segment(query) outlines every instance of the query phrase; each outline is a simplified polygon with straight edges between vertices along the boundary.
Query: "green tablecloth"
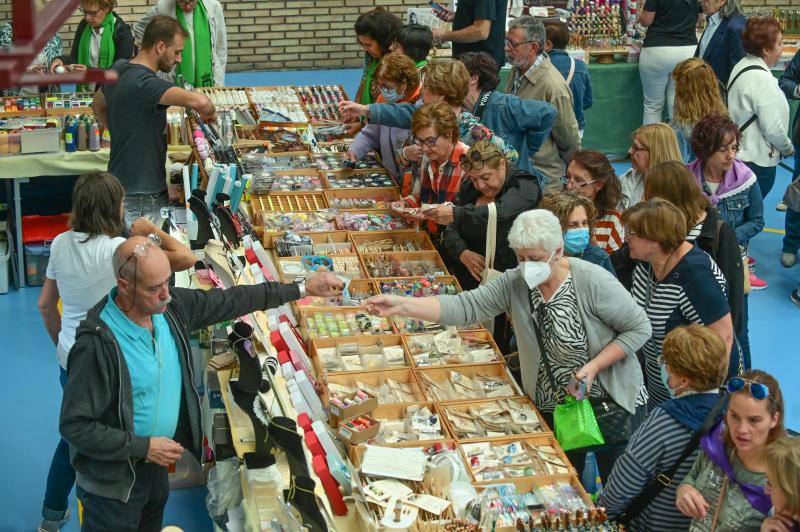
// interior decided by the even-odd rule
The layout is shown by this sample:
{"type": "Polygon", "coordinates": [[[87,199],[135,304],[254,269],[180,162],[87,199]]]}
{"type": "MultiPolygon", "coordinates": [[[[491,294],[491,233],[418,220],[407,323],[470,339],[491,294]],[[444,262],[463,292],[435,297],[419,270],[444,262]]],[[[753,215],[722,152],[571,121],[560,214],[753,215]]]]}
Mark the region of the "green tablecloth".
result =
{"type": "MultiPolygon", "coordinates": [[[[589,69],[594,101],[593,106],[585,112],[586,124],[582,146],[610,154],[625,154],[629,148],[631,133],[642,124],[643,114],[643,93],[637,63],[617,63],[606,65],[591,63],[589,69]]],[[[510,68],[502,68],[500,75],[500,89],[504,88],[510,72],[510,68]]],[[[790,101],[792,116],[797,111],[799,101],[790,101]]],[[[776,77],[780,77],[781,71],[772,71],[776,77]]]]}

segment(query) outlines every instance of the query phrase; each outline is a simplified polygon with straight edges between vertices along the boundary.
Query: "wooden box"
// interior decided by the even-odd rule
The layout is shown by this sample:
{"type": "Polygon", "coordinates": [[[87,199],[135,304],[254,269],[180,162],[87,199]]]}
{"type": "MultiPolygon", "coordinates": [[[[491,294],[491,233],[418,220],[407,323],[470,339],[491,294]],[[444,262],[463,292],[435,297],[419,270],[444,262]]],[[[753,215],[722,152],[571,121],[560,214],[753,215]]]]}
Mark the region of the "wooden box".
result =
{"type": "MultiPolygon", "coordinates": [[[[378,401],[379,405],[388,404],[409,404],[418,403],[424,401],[424,397],[414,376],[411,369],[397,369],[391,370],[340,373],[327,375],[327,384],[338,384],[351,387],[355,387],[357,382],[361,382],[371,386],[380,386],[386,383],[388,379],[404,384],[408,384],[414,397],[407,401],[399,400],[385,400],[378,396],[378,401]]],[[[326,385],[323,401],[326,406],[329,402],[329,389],[326,385]]]]}
{"type": "Polygon", "coordinates": [[[475,438],[458,438],[458,432],[449,417],[449,412],[454,411],[466,412],[470,409],[497,402],[498,399],[479,401],[472,401],[456,403],[446,403],[441,405],[440,410],[444,419],[448,426],[448,430],[455,439],[460,442],[467,442],[484,441],[502,439],[508,437],[523,437],[533,435],[552,435],[552,431],[536,408],[532,401],[527,397],[501,398],[499,401],[510,401],[527,404],[536,414],[538,418],[540,431],[517,434],[507,434],[495,436],[483,436],[475,438]]]}
{"type": "Polygon", "coordinates": [[[414,370],[421,388],[428,399],[435,400],[441,404],[454,403],[461,403],[469,401],[484,401],[488,398],[495,399],[524,396],[522,392],[510,374],[505,364],[500,362],[490,364],[453,366],[428,368],[422,369],[418,368],[414,370]],[[473,380],[478,375],[485,375],[498,380],[510,387],[509,394],[491,397],[487,395],[480,397],[465,397],[445,399],[441,398],[434,399],[434,395],[430,392],[430,382],[437,383],[452,382],[452,372],[456,372],[473,380]]]}
{"type": "MultiPolygon", "coordinates": [[[[459,446],[459,451],[464,461],[466,468],[472,478],[473,482],[479,483],[496,482],[504,482],[525,477],[508,477],[491,481],[481,482],[476,480],[475,471],[472,465],[468,450],[464,445],[483,443],[488,443],[494,446],[513,443],[514,442],[525,442],[533,446],[539,445],[552,447],[556,452],[559,459],[564,463],[568,470],[565,474],[577,474],[576,470],[554,436],[549,435],[540,435],[528,436],[520,435],[512,436],[490,440],[481,440],[469,442],[462,442],[459,446]]],[[[555,476],[546,474],[544,475],[528,475],[528,477],[540,477],[555,476]]]]}
{"type": "MultiPolygon", "coordinates": [[[[330,307],[338,308],[345,307],[341,296],[322,297],[308,296],[307,297],[296,301],[297,307],[305,309],[326,311],[330,307]]],[[[355,298],[347,308],[359,308],[363,306],[358,302],[363,297],[370,297],[378,294],[377,290],[373,281],[364,279],[355,279],[350,282],[349,289],[351,296],[355,298]]]]}
{"type": "Polygon", "coordinates": [[[569,475],[562,475],[523,477],[501,481],[481,483],[474,483],[476,490],[480,492],[497,484],[514,484],[518,493],[526,493],[530,492],[535,488],[556,484],[565,483],[570,485],[587,505],[590,508],[595,508],[591,498],[581,484],[577,476],[571,474],[569,475]]]}
{"type": "MultiPolygon", "coordinates": [[[[402,252],[429,251],[437,250],[426,232],[412,229],[407,230],[389,231],[383,231],[368,233],[351,233],[351,238],[358,252],[366,254],[373,253],[402,252]],[[410,249],[403,244],[411,244],[415,249],[410,249]]],[[[340,192],[338,191],[326,191],[326,194],[340,192]]]]}
{"type": "Polygon", "coordinates": [[[376,187],[372,188],[344,189],[325,190],[324,195],[329,205],[340,210],[390,209],[392,203],[400,200],[399,194],[396,188],[392,187],[376,187]],[[359,201],[366,201],[371,202],[368,204],[359,204],[359,201]]]}
{"type": "Polygon", "coordinates": [[[371,414],[372,417],[380,421],[385,428],[385,420],[396,420],[405,419],[409,411],[426,407],[431,411],[432,415],[438,416],[441,430],[441,436],[422,440],[410,440],[399,442],[390,443],[382,442],[376,444],[379,445],[396,447],[401,446],[427,445],[434,442],[452,439],[443,420],[436,404],[432,402],[426,402],[424,403],[402,405],[396,404],[379,405],[371,414]]]}
{"type": "Polygon", "coordinates": [[[326,374],[351,373],[357,373],[367,371],[381,371],[388,369],[408,368],[411,364],[401,340],[398,335],[383,335],[381,336],[363,336],[331,338],[316,338],[309,341],[310,347],[310,353],[315,369],[320,377],[326,374]],[[355,344],[362,348],[368,348],[378,346],[398,346],[403,348],[403,364],[400,366],[388,366],[381,368],[363,368],[359,370],[330,370],[322,367],[322,361],[319,354],[319,349],[334,348],[343,344],[355,344]]]}
{"type": "MultiPolygon", "coordinates": [[[[491,333],[483,328],[478,330],[460,331],[457,333],[465,342],[472,339],[481,343],[485,342],[491,344],[495,352],[495,360],[486,362],[470,362],[454,364],[422,364],[415,358],[414,339],[422,335],[412,334],[404,334],[400,331],[403,337],[403,341],[410,358],[415,368],[459,367],[463,365],[480,364],[484,364],[504,361],[503,356],[498,347],[491,333]]],[[[396,322],[394,326],[398,326],[396,322]]]]}
{"type": "Polygon", "coordinates": [[[360,336],[397,334],[389,320],[369,315],[366,311],[357,308],[339,307],[327,307],[319,310],[307,309],[301,309],[301,328],[302,336],[307,339],[332,337],[334,338],[341,337],[354,338],[360,336]],[[331,328],[327,328],[323,331],[318,331],[314,324],[309,325],[309,320],[316,320],[316,315],[323,315],[323,319],[335,322],[339,328],[337,332],[331,333],[331,328]],[[370,322],[370,330],[362,332],[361,323],[352,323],[359,320],[358,316],[364,315],[370,322]],[[340,335],[342,325],[349,330],[352,327],[357,327],[347,335],[340,335]]]}
{"type": "Polygon", "coordinates": [[[366,273],[370,278],[379,279],[385,279],[413,277],[422,277],[432,275],[436,277],[445,276],[449,274],[438,252],[434,251],[421,251],[419,252],[395,252],[389,253],[361,254],[362,265],[366,273]],[[388,265],[392,269],[381,269],[383,265],[388,265]]]}

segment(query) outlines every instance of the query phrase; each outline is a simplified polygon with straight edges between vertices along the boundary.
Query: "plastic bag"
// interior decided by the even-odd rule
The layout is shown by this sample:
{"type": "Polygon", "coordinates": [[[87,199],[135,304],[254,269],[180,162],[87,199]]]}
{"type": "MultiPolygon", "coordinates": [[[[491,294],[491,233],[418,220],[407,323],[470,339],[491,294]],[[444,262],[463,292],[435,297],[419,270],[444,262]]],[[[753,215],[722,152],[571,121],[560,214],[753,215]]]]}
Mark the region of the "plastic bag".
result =
{"type": "Polygon", "coordinates": [[[567,451],[604,444],[605,442],[597,422],[591,405],[588,399],[578,400],[568,394],[563,403],[556,405],[554,413],[554,426],[556,438],[566,452],[567,451]]]}
{"type": "Polygon", "coordinates": [[[227,516],[227,511],[241,505],[243,497],[241,488],[240,465],[238,458],[233,458],[220,461],[209,471],[207,484],[208,494],[206,498],[206,504],[209,514],[215,522],[222,530],[226,530],[227,516]]]}

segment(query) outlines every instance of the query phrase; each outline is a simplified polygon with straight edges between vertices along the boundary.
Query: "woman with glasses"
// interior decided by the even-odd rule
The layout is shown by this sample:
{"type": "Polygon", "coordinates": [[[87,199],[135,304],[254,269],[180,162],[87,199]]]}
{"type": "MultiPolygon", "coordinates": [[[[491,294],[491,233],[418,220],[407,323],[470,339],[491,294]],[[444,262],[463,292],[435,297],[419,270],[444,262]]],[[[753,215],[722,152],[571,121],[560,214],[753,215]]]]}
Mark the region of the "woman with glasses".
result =
{"type": "Polygon", "coordinates": [[[765,520],[761,527],[760,532],[797,532],[800,528],[800,438],[787,436],[779,439],[767,446],[765,453],[767,484],[767,490],[773,506],[770,517],[765,520]]]}
{"type": "Polygon", "coordinates": [[[624,237],[624,231],[621,220],[621,214],[617,209],[621,196],[621,184],[611,164],[606,156],[598,151],[590,150],[582,150],[575,153],[567,169],[565,179],[566,191],[575,192],[590,199],[594,204],[598,214],[592,235],[593,239],[600,248],[608,253],[618,250],[622,245],[624,237]]]}
{"type": "Polygon", "coordinates": [[[189,35],[185,42],[181,61],[176,67],[176,72],[182,75],[186,81],[195,87],[225,86],[225,76],[227,61],[227,30],[221,3],[217,0],[160,0],[133,26],[136,37],[140,42],[148,24],[154,16],[165,15],[176,19],[189,35]]]}
{"type": "MultiPolygon", "coordinates": [[[[741,250],[742,260],[748,265],[745,294],[751,290],[764,290],[768,284],[753,272],[754,260],[751,265],[747,255],[748,242],[764,229],[763,202],[756,176],[746,164],[737,159],[743,134],[729,117],[718,115],[708,115],[696,125],[691,138],[692,147],[698,159],[688,166],[703,193],[722,218],[734,231],[741,250]]],[[[748,312],[747,295],[745,295],[741,328],[737,330],[743,353],[745,368],[750,369],[750,349],[748,331],[748,312]]]]}
{"type": "MultiPolygon", "coordinates": [[[[60,381],[62,389],[67,379],[67,356],[75,341],[75,332],[78,325],[86,316],[87,311],[106,295],[116,284],[116,274],[112,267],[112,258],[117,247],[123,243],[123,187],[113,175],[105,172],[82,175],[75,184],[72,197],[73,208],[70,217],[70,230],[59,235],[53,240],[45,280],[39,299],[38,306],[46,329],[55,346],[60,369],[60,381]],[[63,312],[57,310],[60,298],[63,312]]],[[[55,531],[69,519],[68,497],[75,481],[75,473],[70,464],[69,447],[62,438],[53,456],[48,476],[40,530],[55,531]]],[[[147,220],[140,217],[130,228],[131,236],[156,235],[168,256],[174,272],[190,268],[196,261],[191,251],[147,220]]]]}
{"type": "Polygon", "coordinates": [[[675,132],[669,125],[662,123],[657,123],[640,127],[634,131],[631,137],[632,143],[628,152],[631,158],[631,168],[620,177],[621,187],[621,198],[617,208],[621,212],[642,201],[645,187],[645,174],[649,168],[658,164],[669,161],[684,161],[675,132]]]}
{"type": "MultiPolygon", "coordinates": [[[[421,160],[412,164],[403,176],[401,187],[401,207],[418,209],[428,205],[437,205],[455,202],[461,184],[463,173],[460,163],[462,158],[470,150],[467,145],[458,140],[459,130],[457,117],[446,103],[431,103],[423,106],[413,115],[411,129],[414,143],[422,152],[421,160]]],[[[427,229],[433,235],[438,235],[445,224],[440,224],[433,218],[428,218],[427,229]]]]}
{"type": "Polygon", "coordinates": [[[728,380],[727,387],[730,396],[724,423],[717,424],[699,443],[702,450],[692,468],[677,489],[676,507],[684,515],[691,518],[690,531],[758,531],[773,505],[766,491],[768,463],[766,457],[766,450],[769,444],[785,436],[783,397],[778,383],[774,377],[762,371],[754,370],[728,380]]]}
{"type": "Polygon", "coordinates": [[[131,59],[134,55],[134,39],[131,27],[113,10],[116,5],[116,0],[82,0],[80,6],[83,17],[77,27],[73,41],[72,52],[68,55],[57,57],[50,64],[50,70],[54,71],[58,67],[64,67],[68,70],[75,71],[84,71],[88,68],[110,69],[114,62],[121,59],[131,59]]]}
{"type": "MultiPolygon", "coordinates": [[[[375,150],[379,152],[382,165],[395,180],[399,182],[404,166],[400,160],[400,152],[406,143],[409,131],[405,129],[368,123],[359,133],[343,157],[345,161],[357,162],[370,151],[375,150]]],[[[419,97],[419,77],[417,68],[412,59],[405,55],[392,53],[383,58],[376,71],[377,84],[381,93],[377,100],[379,102],[399,103],[406,102],[414,103],[419,97]]]]}
{"type": "Polygon", "coordinates": [[[713,412],[719,400],[719,388],[725,380],[728,354],[722,341],[711,330],[696,324],[675,328],[665,338],[661,363],[662,373],[661,378],[670,393],[671,399],[652,409],[630,440],[623,454],[617,461],[610,476],[605,480],[598,504],[605,507],[612,520],[624,514],[630,522],[629,531],[666,530],[687,530],[690,519],[674,511],[677,486],[688,473],[699,452],[696,448],[682,463],[678,461],[694,433],[699,430],[710,415],[721,415],[721,411],[713,412]],[[653,483],[656,477],[670,472],[676,466],[669,485],[661,489],[655,497],[647,501],[637,500],[653,483]]]}
{"type": "Polygon", "coordinates": [[[734,374],[738,373],[740,366],[739,354],[735,342],[730,310],[727,299],[725,279],[709,255],[685,240],[690,228],[683,213],[674,204],[659,198],[654,198],[628,209],[623,215],[631,258],[638,261],[633,271],[631,295],[647,314],[652,326],[652,336],[643,347],[646,379],[650,407],[657,406],[670,399],[669,391],[661,378],[661,367],[658,361],[666,335],[678,326],[699,323],[709,328],[721,338],[731,356],[731,363],[725,368],[734,374]]]}
{"type": "Polygon", "coordinates": [[[559,192],[545,195],[542,200],[541,207],[551,212],[557,216],[562,226],[566,256],[579,258],[602,267],[616,275],[609,254],[590,241],[596,219],[597,211],[592,201],[576,192],[559,192]]]}
{"type": "MultiPolygon", "coordinates": [[[[582,395],[578,383],[582,381],[589,396],[606,398],[628,413],[625,423],[633,430],[643,416],[646,399],[641,369],[635,354],[651,334],[650,325],[644,313],[621,284],[604,269],[579,259],[565,257],[562,230],[558,219],[549,210],[533,209],[517,216],[508,235],[509,246],[515,251],[519,265],[477,288],[457,295],[419,298],[381,295],[367,300],[367,309],[373,314],[385,316],[405,316],[448,325],[464,325],[491,320],[501,313],[509,313],[513,321],[518,347],[523,390],[539,408],[548,424],[552,425],[554,408],[567,394],[582,395]]],[[[625,443],[602,446],[596,453],[601,475],[606,478],[625,443]]],[[[567,453],[579,475],[584,466],[585,451],[567,453]]]]}

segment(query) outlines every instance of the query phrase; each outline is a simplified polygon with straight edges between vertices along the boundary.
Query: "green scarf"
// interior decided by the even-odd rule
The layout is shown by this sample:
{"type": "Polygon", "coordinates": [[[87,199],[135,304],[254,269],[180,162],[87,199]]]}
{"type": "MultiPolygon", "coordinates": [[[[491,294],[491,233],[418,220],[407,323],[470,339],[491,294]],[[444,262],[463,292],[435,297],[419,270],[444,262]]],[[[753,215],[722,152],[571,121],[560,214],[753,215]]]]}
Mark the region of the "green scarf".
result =
{"type": "Polygon", "coordinates": [[[380,62],[379,59],[372,58],[370,62],[366,67],[364,73],[361,84],[360,103],[366,105],[373,103],[371,88],[374,80],[375,73],[380,62]]]}
{"type": "MultiPolygon", "coordinates": [[[[115,17],[113,12],[109,11],[103,20],[101,26],[103,30],[100,45],[98,63],[97,67],[103,69],[109,69],[114,62],[115,52],[115,46],[113,37],[115,26],[115,17]]],[[[78,63],[91,68],[90,50],[93,30],[90,24],[86,24],[80,38],[78,50],[78,63]]]]}
{"type": "MultiPolygon", "coordinates": [[[[194,43],[191,36],[187,37],[185,43],[185,50],[193,50],[194,54],[184,52],[180,63],[176,69],[185,79],[189,83],[196,87],[209,87],[214,86],[214,78],[212,70],[212,56],[211,33],[206,11],[202,0],[199,0],[193,11],[193,23],[194,43]]],[[[185,14],[176,3],[176,17],[181,26],[188,31],[185,19],[185,14]]]]}

